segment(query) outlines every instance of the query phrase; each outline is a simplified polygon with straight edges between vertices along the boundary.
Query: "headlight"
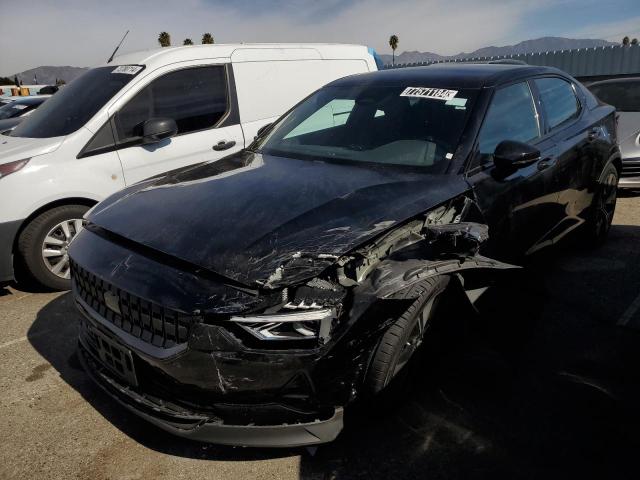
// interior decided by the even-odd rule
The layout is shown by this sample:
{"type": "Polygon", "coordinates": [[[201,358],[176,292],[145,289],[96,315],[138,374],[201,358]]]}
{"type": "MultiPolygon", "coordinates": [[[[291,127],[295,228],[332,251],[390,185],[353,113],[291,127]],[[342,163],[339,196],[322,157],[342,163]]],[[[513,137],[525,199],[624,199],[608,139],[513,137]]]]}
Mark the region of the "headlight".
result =
{"type": "Polygon", "coordinates": [[[0,165],[0,179],[4,177],[21,169],[29,162],[30,158],[20,160],[0,165]]]}
{"type": "Polygon", "coordinates": [[[299,340],[310,340],[315,339],[323,343],[329,339],[333,321],[336,317],[335,309],[324,308],[286,313],[282,313],[248,316],[244,317],[238,316],[231,317],[231,321],[235,322],[245,330],[260,340],[299,340]]]}

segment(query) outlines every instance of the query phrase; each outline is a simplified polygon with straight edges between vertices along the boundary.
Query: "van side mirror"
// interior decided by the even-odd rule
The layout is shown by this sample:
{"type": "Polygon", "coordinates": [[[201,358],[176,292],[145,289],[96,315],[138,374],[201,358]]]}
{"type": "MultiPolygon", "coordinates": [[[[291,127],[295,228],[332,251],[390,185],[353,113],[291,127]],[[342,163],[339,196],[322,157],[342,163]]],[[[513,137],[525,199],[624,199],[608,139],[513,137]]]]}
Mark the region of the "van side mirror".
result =
{"type": "Polygon", "coordinates": [[[143,144],[148,144],[155,143],[174,136],[178,133],[177,125],[174,119],[168,118],[152,118],[144,122],[143,127],[143,144]]]}
{"type": "Polygon", "coordinates": [[[532,164],[540,158],[540,150],[526,143],[510,140],[506,140],[499,143],[494,151],[493,160],[495,165],[498,169],[511,170],[522,168],[532,164]]]}

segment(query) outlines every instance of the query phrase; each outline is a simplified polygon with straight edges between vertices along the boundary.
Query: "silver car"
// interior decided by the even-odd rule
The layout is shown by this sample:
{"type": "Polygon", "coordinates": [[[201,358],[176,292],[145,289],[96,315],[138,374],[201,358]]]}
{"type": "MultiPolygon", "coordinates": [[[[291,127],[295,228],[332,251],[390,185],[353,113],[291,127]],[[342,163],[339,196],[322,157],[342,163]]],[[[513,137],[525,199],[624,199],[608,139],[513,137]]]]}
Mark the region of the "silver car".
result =
{"type": "Polygon", "coordinates": [[[618,125],[618,139],[622,157],[623,167],[619,184],[620,188],[640,188],[640,77],[633,77],[600,81],[591,84],[587,87],[602,101],[616,107],[619,116],[618,125]]]}

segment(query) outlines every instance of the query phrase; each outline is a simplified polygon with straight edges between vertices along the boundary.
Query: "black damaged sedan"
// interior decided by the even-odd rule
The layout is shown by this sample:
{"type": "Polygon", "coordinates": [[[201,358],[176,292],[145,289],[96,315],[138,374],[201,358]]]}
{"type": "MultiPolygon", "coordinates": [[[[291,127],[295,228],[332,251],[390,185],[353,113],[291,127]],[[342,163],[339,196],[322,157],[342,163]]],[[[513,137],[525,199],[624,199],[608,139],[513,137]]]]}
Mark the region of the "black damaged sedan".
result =
{"type": "Polygon", "coordinates": [[[332,441],[343,428],[343,409],[357,398],[378,393],[404,370],[438,312],[438,300],[445,291],[459,296],[461,302],[473,302],[482,283],[513,267],[514,260],[556,243],[572,231],[595,245],[606,238],[615,207],[620,164],[613,107],[602,104],[577,81],[555,69],[511,65],[445,65],[391,70],[349,77],[333,82],[301,102],[260,135],[248,149],[221,160],[189,167],[138,183],[108,198],[89,213],[86,227],[71,244],[73,293],[81,315],[79,354],[88,373],[109,394],[138,415],[174,434],[215,443],[257,446],[306,445],[332,441]]]}

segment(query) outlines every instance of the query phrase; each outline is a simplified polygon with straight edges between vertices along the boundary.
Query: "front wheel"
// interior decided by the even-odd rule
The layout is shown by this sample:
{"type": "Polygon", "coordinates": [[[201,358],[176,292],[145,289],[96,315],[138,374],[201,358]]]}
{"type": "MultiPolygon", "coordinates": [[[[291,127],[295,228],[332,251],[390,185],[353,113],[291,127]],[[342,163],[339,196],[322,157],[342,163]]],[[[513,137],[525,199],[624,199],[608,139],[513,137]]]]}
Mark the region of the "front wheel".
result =
{"type": "Polygon", "coordinates": [[[79,233],[83,226],[83,217],[89,207],[82,205],[64,205],[44,212],[31,221],[24,229],[18,238],[18,250],[28,274],[38,283],[53,290],[68,290],[70,286],[70,264],[68,254],[68,247],[72,239],[79,233]]]}
{"type": "Polygon", "coordinates": [[[588,218],[586,222],[586,233],[588,242],[593,246],[599,246],[603,244],[607,237],[612,223],[616,205],[619,175],[615,165],[609,164],[605,168],[599,184],[594,195],[588,218]]]}
{"type": "Polygon", "coordinates": [[[391,381],[399,377],[402,373],[406,373],[408,364],[422,343],[426,331],[430,324],[437,307],[438,300],[448,285],[450,278],[446,276],[437,276],[419,282],[403,293],[401,298],[412,298],[416,299],[404,313],[386,330],[376,348],[369,366],[365,379],[366,388],[373,394],[380,392],[388,386],[391,381]]]}

